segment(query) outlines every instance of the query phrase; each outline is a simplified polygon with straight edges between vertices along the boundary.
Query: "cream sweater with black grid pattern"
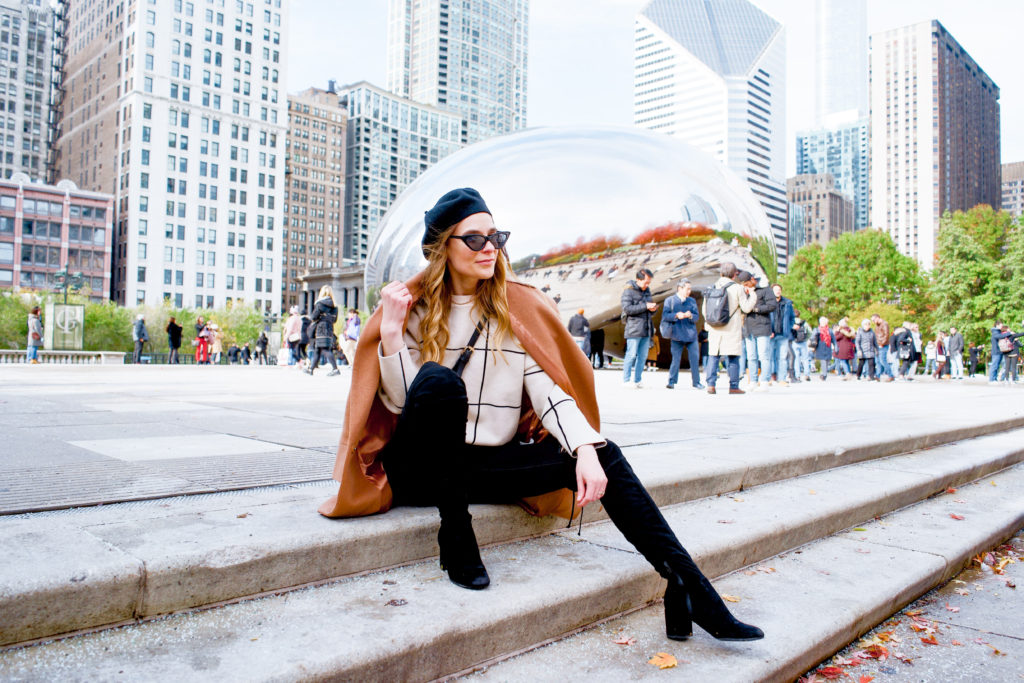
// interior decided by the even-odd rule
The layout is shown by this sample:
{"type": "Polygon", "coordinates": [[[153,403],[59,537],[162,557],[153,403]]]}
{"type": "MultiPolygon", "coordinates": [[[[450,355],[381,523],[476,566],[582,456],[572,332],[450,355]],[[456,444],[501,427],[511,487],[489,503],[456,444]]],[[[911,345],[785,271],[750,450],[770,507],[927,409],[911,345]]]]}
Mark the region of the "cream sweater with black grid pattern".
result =
{"type": "MultiPolygon", "coordinates": [[[[494,446],[504,445],[515,437],[521,413],[524,390],[544,426],[570,454],[584,444],[604,444],[604,439],[588,423],[573,399],[557,386],[515,339],[506,339],[499,354],[494,346],[492,322],[478,337],[474,351],[462,374],[469,400],[466,442],[473,445],[494,446]]],[[[410,312],[404,337],[405,347],[392,355],[384,356],[382,348],[378,348],[381,376],[380,398],[391,412],[399,414],[405,403],[406,393],[420,367],[419,327],[426,305],[420,304],[410,312]]],[[[443,366],[452,367],[472,335],[479,318],[473,315],[472,296],[454,296],[448,320],[449,344],[444,356],[443,366]]]]}

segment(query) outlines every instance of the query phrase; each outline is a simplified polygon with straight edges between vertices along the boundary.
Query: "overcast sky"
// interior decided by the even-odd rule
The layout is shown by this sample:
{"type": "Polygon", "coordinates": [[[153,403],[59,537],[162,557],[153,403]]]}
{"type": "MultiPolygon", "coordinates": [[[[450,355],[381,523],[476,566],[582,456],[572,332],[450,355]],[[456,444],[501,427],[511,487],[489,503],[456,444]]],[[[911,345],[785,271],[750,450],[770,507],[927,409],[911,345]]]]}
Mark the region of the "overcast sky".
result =
{"type": "MultiPolygon", "coordinates": [[[[589,124],[632,124],[632,37],[634,17],[647,0],[530,0],[528,120],[530,126],[589,124]]],[[[1002,163],[1024,160],[1024,70],[1020,65],[1020,43],[1024,38],[1024,1],[1014,0],[867,0],[869,34],[921,21],[938,19],[1001,89],[1002,163]]],[[[384,87],[387,0],[295,0],[291,3],[288,84],[289,93],[311,86],[325,87],[329,78],[343,84],[366,80],[384,87]]],[[[785,25],[787,48],[787,175],[794,173],[795,133],[813,124],[814,106],[814,0],[754,0],[756,4],[785,25]]]]}

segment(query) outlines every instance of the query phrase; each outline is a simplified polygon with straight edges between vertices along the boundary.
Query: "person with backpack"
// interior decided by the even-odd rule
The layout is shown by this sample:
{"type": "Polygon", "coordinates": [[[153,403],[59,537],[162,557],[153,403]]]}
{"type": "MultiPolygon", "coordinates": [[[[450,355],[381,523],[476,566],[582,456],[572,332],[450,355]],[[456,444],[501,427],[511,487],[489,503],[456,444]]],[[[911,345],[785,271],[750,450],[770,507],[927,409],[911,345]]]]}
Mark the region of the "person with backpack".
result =
{"type": "MultiPolygon", "coordinates": [[[[991,360],[989,364],[989,383],[994,384],[998,383],[1000,367],[1011,359],[1006,357],[1014,348],[1014,339],[1023,335],[1024,333],[1014,335],[1007,326],[997,321],[991,330],[991,360]]],[[[1016,356],[1012,359],[1016,362],[1016,356]]]]}
{"type": "Polygon", "coordinates": [[[822,316],[819,319],[819,325],[814,331],[809,345],[814,351],[813,358],[820,362],[820,377],[821,381],[825,381],[829,370],[829,365],[833,357],[833,337],[829,325],[828,317],[822,316]]]}
{"type": "Polygon", "coordinates": [[[730,394],[745,394],[743,390],[739,389],[739,358],[743,341],[742,335],[745,316],[753,310],[758,297],[752,289],[740,286],[733,278],[748,283],[753,277],[752,273],[737,270],[736,265],[728,261],[720,264],[720,277],[713,286],[703,290],[703,314],[708,335],[708,358],[706,379],[707,393],[715,395],[720,357],[725,357],[729,374],[730,394]]]}
{"type": "Polygon", "coordinates": [[[695,300],[691,297],[692,285],[687,278],[677,284],[676,293],[665,300],[660,328],[660,335],[671,342],[671,363],[666,388],[673,389],[678,380],[679,370],[683,350],[687,349],[693,389],[705,389],[700,380],[700,357],[696,326],[699,318],[699,312],[695,300]]]}
{"type": "Polygon", "coordinates": [[[1024,335],[1024,332],[1014,334],[1007,325],[1003,324],[1001,327],[1001,332],[998,339],[998,345],[1003,357],[1005,368],[1000,380],[1010,383],[1017,383],[1017,365],[1020,347],[1017,339],[1024,335]]]}
{"type": "Polygon", "coordinates": [[[909,322],[904,321],[893,333],[890,343],[890,347],[893,351],[900,362],[897,377],[907,381],[913,380],[910,376],[915,354],[915,346],[909,322]]]}
{"type": "Polygon", "coordinates": [[[767,287],[758,287],[759,281],[757,277],[748,273],[750,279],[740,282],[746,291],[752,293],[756,298],[753,310],[745,317],[744,328],[746,335],[745,348],[746,352],[748,385],[756,391],[767,390],[770,378],[771,352],[771,313],[778,308],[778,303],[772,290],[767,287]]]}

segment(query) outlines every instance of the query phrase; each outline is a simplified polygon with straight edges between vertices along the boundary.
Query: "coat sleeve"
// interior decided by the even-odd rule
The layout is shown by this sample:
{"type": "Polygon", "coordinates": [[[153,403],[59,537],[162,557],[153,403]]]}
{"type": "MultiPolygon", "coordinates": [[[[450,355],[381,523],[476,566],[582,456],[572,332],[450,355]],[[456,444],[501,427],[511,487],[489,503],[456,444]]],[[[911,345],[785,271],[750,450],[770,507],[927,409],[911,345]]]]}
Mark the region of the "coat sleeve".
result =
{"type": "Polygon", "coordinates": [[[739,307],[742,312],[746,314],[752,312],[757,302],[757,296],[756,291],[748,291],[745,287],[739,286],[739,307]]]}
{"type": "Polygon", "coordinates": [[[574,399],[561,389],[528,353],[525,358],[524,375],[524,386],[534,409],[545,429],[558,440],[564,450],[572,455],[582,445],[592,444],[599,446],[605,443],[604,438],[592,428],[580,410],[574,399]]]}
{"type": "Polygon", "coordinates": [[[631,287],[627,287],[621,298],[621,306],[624,313],[631,316],[640,315],[647,312],[646,302],[643,301],[642,297],[636,297],[635,290],[631,287]]]}
{"type": "Polygon", "coordinates": [[[420,348],[418,343],[407,327],[403,335],[405,345],[398,351],[388,356],[384,356],[382,344],[378,344],[377,356],[380,367],[380,385],[378,394],[385,407],[394,414],[400,414],[405,404],[407,392],[421,366],[420,348]]]}

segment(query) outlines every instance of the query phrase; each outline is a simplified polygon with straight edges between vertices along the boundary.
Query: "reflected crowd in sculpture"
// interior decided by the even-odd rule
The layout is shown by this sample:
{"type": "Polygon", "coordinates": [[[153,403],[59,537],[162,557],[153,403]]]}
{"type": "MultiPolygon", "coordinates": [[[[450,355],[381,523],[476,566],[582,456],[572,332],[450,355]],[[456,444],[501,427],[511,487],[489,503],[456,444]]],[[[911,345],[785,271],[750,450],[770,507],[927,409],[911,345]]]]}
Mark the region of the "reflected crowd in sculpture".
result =
{"type": "Polygon", "coordinates": [[[677,281],[688,277],[696,293],[717,280],[719,264],[727,260],[764,278],[775,272],[776,254],[767,217],[748,186],[707,154],[663,134],[632,128],[572,128],[535,128],[474,144],[435,165],[405,190],[383,218],[370,247],[365,274],[369,305],[374,305],[373,293],[389,280],[409,278],[425,265],[420,248],[424,214],[443,193],[458,187],[475,187],[485,198],[499,229],[512,232],[506,249],[518,279],[548,293],[556,301],[565,321],[582,308],[593,329],[606,328],[606,352],[621,355],[620,299],[623,289],[641,266],[654,272],[651,290],[658,303],[674,293],[677,281]]]}

